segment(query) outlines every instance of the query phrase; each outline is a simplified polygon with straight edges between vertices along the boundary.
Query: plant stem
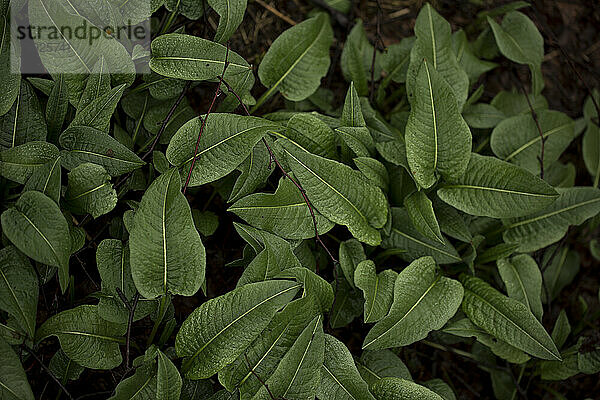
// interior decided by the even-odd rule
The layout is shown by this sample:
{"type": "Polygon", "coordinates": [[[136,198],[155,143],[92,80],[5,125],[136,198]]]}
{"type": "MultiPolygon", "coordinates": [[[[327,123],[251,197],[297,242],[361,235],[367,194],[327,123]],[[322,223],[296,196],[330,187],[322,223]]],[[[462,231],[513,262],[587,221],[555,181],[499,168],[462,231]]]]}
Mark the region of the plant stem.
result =
{"type": "Polygon", "coordinates": [[[166,312],[167,299],[168,295],[164,294],[161,298],[158,315],[156,320],[155,321],[150,335],[147,341],[147,346],[150,346],[153,342],[159,327],[161,324],[163,319],[166,312]]]}

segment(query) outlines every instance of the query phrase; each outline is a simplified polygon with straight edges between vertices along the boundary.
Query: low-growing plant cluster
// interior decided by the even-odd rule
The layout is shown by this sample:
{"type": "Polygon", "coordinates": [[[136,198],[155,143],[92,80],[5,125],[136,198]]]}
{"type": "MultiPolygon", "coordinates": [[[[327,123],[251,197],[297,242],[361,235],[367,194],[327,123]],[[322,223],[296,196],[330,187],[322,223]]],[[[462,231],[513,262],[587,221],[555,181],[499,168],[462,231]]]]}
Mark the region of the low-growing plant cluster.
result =
{"type": "Polygon", "coordinates": [[[543,92],[544,40],[535,24],[523,13],[528,3],[516,2],[483,12],[464,30],[456,30],[428,3],[419,10],[412,36],[385,44],[379,30],[383,12],[379,0],[374,40],[360,19],[354,20],[351,1],[319,1],[305,20],[285,29],[251,65],[230,40],[244,18],[247,0],[152,0],[146,9],[142,0],[2,0],[0,135],[0,200],[2,241],[0,257],[0,399],[30,399],[48,393],[73,400],[70,387],[112,375],[91,398],[130,399],[197,399],[332,400],[455,399],[465,393],[463,385],[435,366],[426,374],[414,374],[403,350],[418,345],[449,353],[490,380],[496,399],[564,397],[553,382],[600,372],[600,345],[597,289],[593,305],[579,296],[581,312],[568,314],[559,299],[578,295],[562,290],[578,276],[582,257],[600,260],[600,134],[597,99],[590,95],[578,120],[549,107],[543,92]],[[10,8],[37,26],[109,26],[117,17],[138,23],[150,19],[153,33],[151,49],[108,34],[89,41],[58,36],[62,48],[47,52],[48,37],[32,37],[47,75],[19,75],[21,46],[10,30],[10,8]],[[220,241],[233,255],[221,271],[212,271],[214,251],[204,244],[221,228],[220,241]],[[480,77],[503,73],[514,84],[485,101],[480,77]],[[578,143],[587,171],[564,161],[563,153],[578,143]],[[345,92],[342,103],[323,78],[335,68],[342,73],[330,75],[345,92]],[[216,196],[226,202],[228,217],[207,210],[216,196]],[[333,51],[334,27],[345,33],[340,53],[333,51]],[[227,275],[239,277],[234,288],[210,279],[227,275]],[[193,28],[208,25],[208,13],[217,18],[214,31],[193,28]],[[236,239],[245,243],[239,259],[234,260],[236,239]],[[27,378],[37,370],[47,385],[27,378]],[[212,297],[207,284],[224,294],[212,297]]]}

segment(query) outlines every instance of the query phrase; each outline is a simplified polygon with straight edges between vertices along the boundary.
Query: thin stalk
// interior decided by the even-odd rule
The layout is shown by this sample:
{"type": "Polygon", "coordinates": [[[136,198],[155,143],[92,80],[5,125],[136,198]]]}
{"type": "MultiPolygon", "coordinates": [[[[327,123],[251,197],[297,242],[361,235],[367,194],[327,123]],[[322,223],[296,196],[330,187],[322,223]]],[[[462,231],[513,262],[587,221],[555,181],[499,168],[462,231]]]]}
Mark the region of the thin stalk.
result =
{"type": "Polygon", "coordinates": [[[161,297],[161,299],[159,307],[159,312],[157,318],[154,323],[151,333],[147,341],[147,347],[151,345],[152,344],[157,333],[158,329],[161,324],[163,319],[164,319],[164,315],[166,312],[167,298],[167,294],[166,294],[161,297]]]}

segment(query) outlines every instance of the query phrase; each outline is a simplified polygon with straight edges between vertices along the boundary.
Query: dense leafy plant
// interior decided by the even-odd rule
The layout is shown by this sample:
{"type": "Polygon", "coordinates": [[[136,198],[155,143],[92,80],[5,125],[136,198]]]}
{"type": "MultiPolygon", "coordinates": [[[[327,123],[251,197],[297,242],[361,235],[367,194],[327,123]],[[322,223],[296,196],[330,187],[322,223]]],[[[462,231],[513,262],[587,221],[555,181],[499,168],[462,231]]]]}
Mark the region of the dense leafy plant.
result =
{"type": "MultiPolygon", "coordinates": [[[[118,369],[121,377],[110,399],[455,399],[452,388],[440,378],[416,383],[399,356],[402,347],[419,342],[468,357],[489,373],[498,399],[517,399],[519,384],[531,379],[550,381],[600,372],[600,341],[584,329],[599,316],[584,313],[574,325],[564,310],[547,316],[551,304],[578,273],[579,255],[566,245],[565,237],[595,238],[589,245],[596,260],[600,252],[597,239],[600,208],[600,130],[593,98],[586,103],[583,118],[575,121],[563,113],[548,109],[541,72],[544,49],[542,37],[518,2],[483,14],[473,25],[480,31],[472,42],[461,29],[452,34],[450,24],[427,3],[417,16],[414,35],[384,49],[369,42],[361,21],[354,23],[341,52],[341,67],[348,89],[343,104],[334,104],[332,92],[320,84],[330,68],[333,32],[329,15],[322,11],[281,33],[258,64],[258,84],[253,67],[227,42],[242,21],[247,1],[207,0],[220,17],[214,39],[190,35],[181,27],[170,33],[176,15],[196,21],[205,11],[200,0],[156,0],[152,11],[169,15],[158,27],[150,52],[113,40],[84,53],[73,47],[58,59],[52,51],[39,54],[51,77],[24,77],[8,72],[19,42],[2,48],[0,160],[2,247],[0,251],[0,398],[33,399],[22,362],[35,355],[40,343],[60,343],[47,369],[63,390],[86,369],[118,369]],[[206,290],[207,253],[202,241],[217,230],[218,215],[189,206],[206,184],[228,202],[235,230],[247,244],[240,259],[226,268],[244,269],[235,288],[221,296],[205,300],[187,316],[174,307],[174,296],[198,296],[206,290]],[[480,75],[494,70],[503,59],[529,67],[532,90],[501,91],[489,104],[481,102],[480,75]],[[72,267],[84,250],[93,249],[101,286],[91,297],[76,300],[72,267]],[[38,292],[56,277],[71,306],[52,315],[37,315],[38,292]],[[560,162],[561,153],[583,132],[583,157],[591,178],[589,186],[575,186],[575,166],[560,162]],[[185,96],[198,83],[211,99],[207,110],[197,116],[185,96]],[[348,346],[341,341],[355,319],[366,325],[362,346],[348,346]],[[89,74],[61,74],[59,65],[79,57],[89,68],[89,74]],[[260,108],[279,95],[285,100],[282,108],[262,116],[260,108]],[[144,320],[153,321],[145,336],[132,339],[132,327],[144,320]],[[106,229],[86,232],[86,223],[102,217],[106,229]],[[152,73],[135,77],[135,64],[149,63],[152,73]],[[109,74],[114,65],[126,66],[132,73],[109,74]],[[264,94],[255,100],[254,89],[262,86],[264,94]]],[[[29,20],[61,21],[103,18],[88,9],[74,15],[55,1],[29,0],[29,20]]],[[[119,11],[138,22],[147,18],[133,3],[119,11]]],[[[1,1],[6,28],[9,4],[25,1],[1,1]]],[[[113,8],[122,2],[101,2],[113,8]]],[[[11,40],[4,28],[3,43],[11,40]]]]}

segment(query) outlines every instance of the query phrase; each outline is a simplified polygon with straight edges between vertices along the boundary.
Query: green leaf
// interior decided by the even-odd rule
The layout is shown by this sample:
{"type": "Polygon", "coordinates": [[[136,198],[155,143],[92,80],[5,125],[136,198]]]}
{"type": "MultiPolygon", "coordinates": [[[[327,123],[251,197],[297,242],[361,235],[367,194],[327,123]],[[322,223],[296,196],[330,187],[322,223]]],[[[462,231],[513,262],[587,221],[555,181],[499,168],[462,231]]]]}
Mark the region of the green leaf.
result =
{"type": "Polygon", "coordinates": [[[600,181],[600,127],[592,122],[589,122],[587,129],[584,134],[582,142],[582,149],[584,162],[587,169],[590,174],[594,179],[593,186],[597,188],[600,181]]]}
{"type": "Polygon", "coordinates": [[[285,269],[275,277],[278,279],[293,279],[302,284],[303,288],[303,292],[302,296],[312,296],[315,301],[319,304],[321,313],[330,312],[334,299],[334,292],[332,287],[326,280],[307,268],[303,267],[291,267],[285,269]]]}
{"type": "Polygon", "coordinates": [[[247,0],[208,0],[208,4],[219,14],[220,18],[218,27],[215,34],[214,41],[223,44],[231,37],[243,20],[247,4],[247,0]]]}
{"type": "Polygon", "coordinates": [[[416,40],[410,54],[410,62],[407,74],[406,86],[409,99],[413,105],[423,94],[419,93],[419,76],[422,63],[425,59],[429,63],[430,69],[435,69],[443,80],[449,93],[453,93],[453,98],[446,100],[459,110],[466,101],[469,84],[469,78],[458,62],[452,46],[451,28],[449,23],[427,3],[419,12],[415,25],[416,40]]]}
{"type": "Polygon", "coordinates": [[[167,158],[171,164],[182,168],[187,176],[195,151],[197,142],[199,143],[196,158],[189,183],[190,187],[199,186],[221,178],[231,172],[249,156],[255,144],[271,129],[276,129],[279,125],[261,118],[228,114],[213,113],[209,115],[199,142],[198,137],[203,121],[199,118],[194,118],[181,127],[173,137],[166,151],[167,158]]]}
{"type": "Polygon", "coordinates": [[[431,256],[435,259],[437,263],[446,264],[460,262],[461,259],[456,250],[448,240],[444,237],[444,243],[426,238],[414,228],[406,210],[399,208],[392,208],[393,225],[390,235],[383,240],[382,247],[388,249],[397,249],[403,251],[398,255],[406,261],[412,261],[420,257],[427,256],[431,256]]]}
{"type": "Polygon", "coordinates": [[[330,57],[329,50],[333,40],[333,34],[328,15],[320,12],[318,15],[302,22],[286,30],[273,42],[259,66],[258,74],[262,84],[268,88],[267,92],[260,98],[254,108],[256,108],[277,90],[287,99],[294,101],[300,101],[314,93],[319,86],[321,80],[327,73],[330,63],[330,57]]]}
{"type": "Polygon", "coordinates": [[[102,166],[90,163],[84,163],[73,169],[68,175],[68,185],[65,194],[65,203],[66,207],[76,214],[83,214],[90,213],[94,219],[113,210],[117,203],[117,194],[110,181],[110,176],[102,166]]]}
{"type": "Polygon", "coordinates": [[[70,170],[83,163],[89,162],[103,166],[111,176],[118,176],[134,170],[141,167],[145,164],[136,154],[107,134],[94,128],[88,127],[79,126],[66,129],[61,135],[59,140],[61,145],[65,150],[60,153],[63,158],[63,165],[70,170]]]}
{"type": "Polygon", "coordinates": [[[78,380],[81,374],[85,369],[85,368],[80,365],[76,363],[67,356],[62,349],[59,349],[54,355],[50,361],[49,368],[55,376],[65,382],[72,380],[78,380]]]}
{"type": "Polygon", "coordinates": [[[463,275],[461,279],[465,290],[462,306],[463,311],[472,322],[490,334],[505,342],[538,358],[549,360],[561,360],[560,355],[553,341],[541,324],[523,303],[505,296],[479,278],[463,275]]]}
{"type": "Polygon", "coordinates": [[[565,310],[561,310],[558,316],[553,329],[552,334],[552,338],[555,343],[559,348],[563,346],[568,338],[571,332],[571,327],[565,310]]]}
{"type": "Polygon", "coordinates": [[[356,317],[360,316],[363,312],[364,299],[360,291],[352,288],[347,281],[347,280],[340,276],[338,276],[336,283],[331,283],[335,288],[335,300],[330,315],[330,324],[333,329],[344,327],[352,322],[356,317]]]}
{"type": "Polygon", "coordinates": [[[132,400],[136,398],[143,399],[157,399],[157,377],[156,364],[154,361],[145,363],[136,368],[135,373],[130,377],[125,379],[119,383],[115,390],[115,394],[108,400],[132,400]]]}
{"type": "MultiPolygon", "coordinates": [[[[276,193],[253,193],[239,200],[228,209],[253,226],[289,239],[305,239],[312,238],[315,234],[313,221],[308,207],[297,187],[289,179],[281,178],[276,193]]],[[[333,224],[314,209],[318,232],[323,235],[333,227],[333,224]]]]}
{"type": "Polygon", "coordinates": [[[490,104],[503,113],[508,117],[515,116],[521,114],[531,114],[531,109],[528,103],[530,102],[535,112],[539,112],[548,109],[548,101],[540,94],[529,94],[529,102],[528,102],[526,97],[522,93],[515,91],[501,91],[493,98],[490,104]]]}
{"type": "Polygon", "coordinates": [[[376,351],[367,350],[363,351],[360,359],[355,362],[362,377],[370,386],[383,377],[396,377],[408,380],[412,380],[409,370],[399,357],[390,350],[385,349],[376,351]]]}
{"type": "Polygon", "coordinates": [[[488,21],[493,31],[500,52],[507,58],[516,63],[529,65],[532,71],[534,92],[539,94],[543,88],[543,81],[540,70],[538,79],[535,76],[540,67],[543,60],[544,52],[544,44],[542,36],[533,22],[525,15],[517,11],[511,11],[505,15],[500,26],[492,19],[488,16],[488,21]]]}
{"type": "Polygon", "coordinates": [[[466,170],[469,160],[472,142],[471,133],[466,123],[460,114],[451,88],[441,75],[432,68],[430,62],[425,59],[418,70],[414,85],[414,99],[407,125],[405,134],[407,158],[410,169],[417,183],[424,188],[429,188],[434,184],[439,176],[448,179],[455,179],[460,177],[466,170]]]}
{"type": "Polygon", "coordinates": [[[175,33],[160,36],[152,41],[152,57],[150,61],[150,68],[155,72],[166,77],[198,81],[212,80],[223,74],[225,59],[227,54],[228,65],[224,79],[244,100],[245,93],[254,85],[254,77],[251,66],[238,54],[222,45],[199,37],[175,33]]]}
{"type": "MultiPolygon", "coordinates": [[[[544,284],[547,288],[550,301],[555,299],[562,290],[573,281],[579,272],[581,263],[579,254],[575,251],[571,250],[566,246],[559,248],[557,244],[548,248],[544,254],[542,265],[547,265],[543,273],[544,284]]],[[[544,302],[548,301],[545,297],[544,302]]]]}
{"type": "Polygon", "coordinates": [[[287,129],[284,136],[297,143],[308,151],[314,154],[333,159],[337,158],[336,142],[336,138],[331,128],[323,121],[316,116],[311,114],[295,114],[289,120],[287,124],[287,129]]]}
{"type": "Polygon", "coordinates": [[[375,350],[408,345],[425,338],[430,331],[440,329],[457,311],[463,296],[463,290],[459,282],[442,276],[437,267],[432,257],[423,257],[413,262],[398,274],[394,289],[394,299],[389,314],[371,329],[364,340],[363,349],[375,350]]]}
{"type": "Polygon", "coordinates": [[[129,54],[123,45],[113,37],[109,35],[103,35],[92,41],[88,35],[72,35],[68,38],[62,35],[56,35],[56,32],[67,27],[74,32],[83,29],[88,31],[90,22],[70,6],[69,11],[59,2],[44,0],[32,0],[28,6],[30,25],[48,27],[33,39],[39,50],[41,60],[48,72],[56,79],[58,75],[67,71],[64,78],[69,90],[70,101],[77,105],[85,86],[85,76],[91,72],[98,59],[103,55],[115,78],[115,83],[120,84],[124,83],[131,84],[135,77],[135,66],[129,54]],[[49,48],[62,49],[58,51],[42,51],[49,48]]]}
{"type": "MultiPolygon", "coordinates": [[[[368,39],[363,24],[362,20],[358,19],[348,35],[344,44],[340,60],[342,72],[347,81],[353,82],[359,95],[363,96],[367,96],[369,92],[368,82],[371,80],[371,65],[373,61],[373,46],[368,39]]],[[[381,75],[381,68],[379,64],[381,53],[377,52],[375,60],[375,70],[373,74],[376,81],[381,75]]]]}
{"type": "Polygon", "coordinates": [[[7,9],[12,6],[7,3],[5,8],[0,10],[2,17],[0,21],[0,29],[2,33],[0,36],[0,72],[0,92],[4,94],[0,102],[0,115],[6,114],[12,107],[19,93],[19,88],[21,80],[21,74],[12,72],[21,70],[21,50],[20,41],[12,40],[13,35],[9,26],[10,22],[9,10],[7,9]]]}
{"type": "Polygon", "coordinates": [[[480,103],[470,105],[466,105],[463,110],[462,115],[468,125],[472,128],[484,129],[497,127],[496,126],[504,120],[505,120],[506,116],[492,105],[480,103]]]}
{"type": "Polygon", "coordinates": [[[176,367],[168,357],[162,352],[159,350],[157,351],[158,357],[157,386],[156,399],[175,400],[179,400],[181,395],[182,381],[180,374],[176,367]]]}
{"type": "Polygon", "coordinates": [[[359,263],[354,273],[354,284],[363,291],[365,299],[364,314],[364,323],[373,323],[378,321],[385,317],[388,313],[392,304],[394,293],[394,287],[398,274],[391,269],[385,270],[377,275],[375,265],[370,259],[359,263]]]}
{"type": "Polygon", "coordinates": [[[416,191],[407,196],[404,200],[404,205],[411,220],[415,228],[422,234],[429,239],[436,240],[444,244],[444,239],[441,233],[439,225],[431,202],[427,196],[423,191],[416,191]]]}
{"type": "Polygon", "coordinates": [[[39,288],[38,279],[36,273],[28,259],[13,246],[8,246],[0,250],[0,309],[13,316],[23,330],[32,339],[35,333],[38,296],[39,288]]]}
{"type": "Polygon", "coordinates": [[[69,103],[69,97],[68,88],[66,83],[64,74],[58,74],[58,77],[51,91],[46,107],[46,120],[48,124],[48,138],[51,143],[56,143],[61,132],[67,114],[69,103]]]}
{"type": "Polygon", "coordinates": [[[110,125],[110,120],[124,92],[126,85],[120,85],[94,99],[83,109],[78,109],[74,118],[69,127],[82,126],[87,126],[108,133],[110,125]]]}
{"type": "Polygon", "coordinates": [[[373,158],[369,157],[359,157],[352,159],[357,167],[363,174],[367,178],[383,190],[386,191],[389,185],[389,176],[387,171],[384,165],[379,161],[373,158]]]}
{"type": "MultiPolygon", "coordinates": [[[[98,246],[96,253],[96,262],[101,279],[101,289],[102,293],[98,305],[98,314],[104,319],[111,322],[120,323],[127,323],[129,316],[129,311],[118,295],[116,289],[119,288],[126,298],[131,302],[136,292],[136,288],[131,275],[130,258],[129,246],[116,239],[104,239],[98,246]]],[[[134,316],[133,321],[136,321],[151,313],[156,307],[156,301],[149,301],[148,299],[140,298],[137,305],[134,316]]]]}
{"type": "Polygon", "coordinates": [[[481,75],[497,67],[497,64],[489,61],[478,59],[472,48],[473,46],[468,41],[465,31],[461,29],[455,32],[452,36],[452,46],[458,62],[467,74],[469,78],[470,82],[476,82],[481,75]]]}
{"type": "Polygon", "coordinates": [[[541,322],[543,311],[541,299],[542,287],[542,276],[539,268],[534,259],[530,255],[522,254],[513,257],[510,259],[506,258],[498,260],[497,264],[498,270],[507,290],[508,296],[526,305],[536,317],[541,322]]]}
{"type": "Polygon", "coordinates": [[[377,400],[443,400],[443,398],[433,391],[425,387],[401,378],[387,377],[389,378],[383,378],[371,386],[371,391],[377,400]]]}
{"type": "Polygon", "coordinates": [[[126,330],[126,324],[118,324],[106,321],[100,317],[96,306],[88,305],[83,305],[75,308],[60,312],[49,319],[39,328],[36,334],[36,344],[50,336],[56,336],[59,340],[62,349],[69,358],[84,367],[94,369],[112,369],[121,364],[122,360],[119,344],[124,343],[123,335],[126,330]]]}
{"type": "Polygon", "coordinates": [[[182,370],[188,378],[194,379],[208,378],[233,361],[244,352],[246,348],[267,326],[277,311],[290,301],[294,297],[301,285],[288,281],[265,281],[242,286],[221,296],[208,301],[192,312],[188,318],[184,321],[176,338],[175,347],[179,356],[184,358],[182,370]]]}
{"type": "Polygon", "coordinates": [[[347,226],[355,238],[370,245],[378,245],[381,240],[378,228],[382,228],[387,220],[387,203],[381,190],[371,183],[359,172],[341,163],[308,153],[291,142],[283,141],[281,146],[288,162],[314,207],[324,216],[333,222],[347,226]]]}
{"type": "Polygon", "coordinates": [[[340,243],[339,250],[339,265],[347,281],[353,289],[355,288],[354,279],[356,269],[360,262],[367,260],[362,244],[354,238],[340,243]]]}
{"type": "Polygon", "coordinates": [[[243,354],[232,363],[219,372],[219,382],[229,390],[233,392],[237,386],[243,397],[247,398],[254,395],[262,385],[251,370],[265,380],[272,375],[283,357],[305,328],[320,312],[314,299],[310,297],[304,297],[287,304],[283,310],[275,315],[267,327],[252,343],[243,354]]]}
{"type": "Polygon", "coordinates": [[[548,207],[536,213],[520,218],[512,218],[504,221],[504,229],[503,237],[505,242],[519,244],[518,251],[523,252],[531,252],[547,246],[560,240],[566,233],[570,225],[580,225],[586,220],[600,213],[600,189],[585,187],[574,187],[572,188],[558,188],[559,197],[548,207]]]}
{"type": "Polygon", "coordinates": [[[67,222],[56,203],[42,193],[35,191],[30,191],[23,194],[16,203],[14,207],[3,212],[1,218],[3,232],[16,247],[29,257],[39,262],[52,266],[58,267],[60,284],[63,293],[65,292],[68,284],[69,259],[71,252],[71,239],[67,222]]]}
{"type": "Polygon", "coordinates": [[[17,92],[16,99],[12,105],[0,118],[0,151],[9,148],[17,146],[33,141],[46,141],[47,129],[43,114],[36,94],[33,88],[27,81],[23,80],[18,87],[17,92]]]}
{"type": "Polygon", "coordinates": [[[3,361],[0,364],[0,395],[4,399],[29,400],[33,400],[34,396],[31,389],[26,375],[19,358],[10,345],[0,338],[0,356],[3,361]]]}
{"type": "Polygon", "coordinates": [[[175,13],[180,13],[189,19],[196,20],[200,18],[204,13],[205,6],[201,1],[200,3],[194,0],[165,0],[165,6],[170,12],[175,13]]]}
{"type": "Polygon", "coordinates": [[[345,345],[331,335],[325,334],[325,341],[324,360],[321,370],[321,379],[317,393],[317,397],[322,400],[374,400],[373,396],[369,391],[367,384],[360,375],[355,364],[351,354],[345,345]]]}
{"type": "Polygon", "coordinates": [[[524,169],[492,157],[483,156],[473,153],[466,171],[462,177],[451,181],[441,187],[437,192],[440,199],[454,207],[469,214],[497,218],[508,218],[528,215],[553,204],[558,197],[556,191],[548,184],[524,169]]]}
{"type": "Polygon", "coordinates": [[[259,142],[255,145],[250,154],[237,168],[241,172],[235,183],[227,202],[234,202],[245,196],[250,195],[263,186],[275,168],[275,163],[272,162],[269,152],[264,144],[259,142]]]}
{"type": "Polygon", "coordinates": [[[45,169],[45,165],[56,160],[59,155],[58,149],[52,144],[40,141],[32,141],[0,152],[0,175],[10,180],[23,184],[39,169],[45,169]]]}
{"type": "Polygon", "coordinates": [[[521,364],[529,360],[531,358],[522,351],[504,341],[497,338],[487,332],[483,329],[477,326],[467,318],[463,318],[448,324],[443,330],[444,333],[448,333],[460,337],[475,337],[477,341],[490,348],[491,351],[496,355],[512,363],[521,364]]]}
{"type": "Polygon", "coordinates": [[[33,190],[40,191],[52,199],[58,205],[61,192],[61,166],[60,162],[61,158],[59,155],[54,161],[46,163],[42,168],[36,168],[31,176],[27,181],[23,189],[23,192],[33,190]]]}
{"type": "Polygon", "coordinates": [[[321,316],[317,316],[309,323],[282,359],[270,378],[265,381],[266,386],[262,386],[251,400],[269,400],[276,396],[276,398],[295,399],[311,399],[315,397],[320,381],[320,371],[324,358],[324,335],[321,316]]]}
{"type": "Polygon", "coordinates": [[[145,192],[133,220],[133,226],[130,232],[131,272],[138,291],[146,298],[154,298],[169,293],[191,296],[196,293],[204,281],[206,261],[206,255],[200,236],[195,227],[188,201],[181,192],[181,181],[177,168],[158,177],[145,192]]]}
{"type": "MultiPolygon", "coordinates": [[[[504,120],[493,130],[490,143],[492,150],[497,157],[520,166],[535,174],[539,173],[540,167],[539,157],[541,153],[541,139],[537,125],[530,115],[519,115],[504,120]]],[[[544,166],[548,166],[559,158],[575,137],[573,120],[565,114],[555,111],[542,110],[537,115],[544,139],[544,166]]]]}

